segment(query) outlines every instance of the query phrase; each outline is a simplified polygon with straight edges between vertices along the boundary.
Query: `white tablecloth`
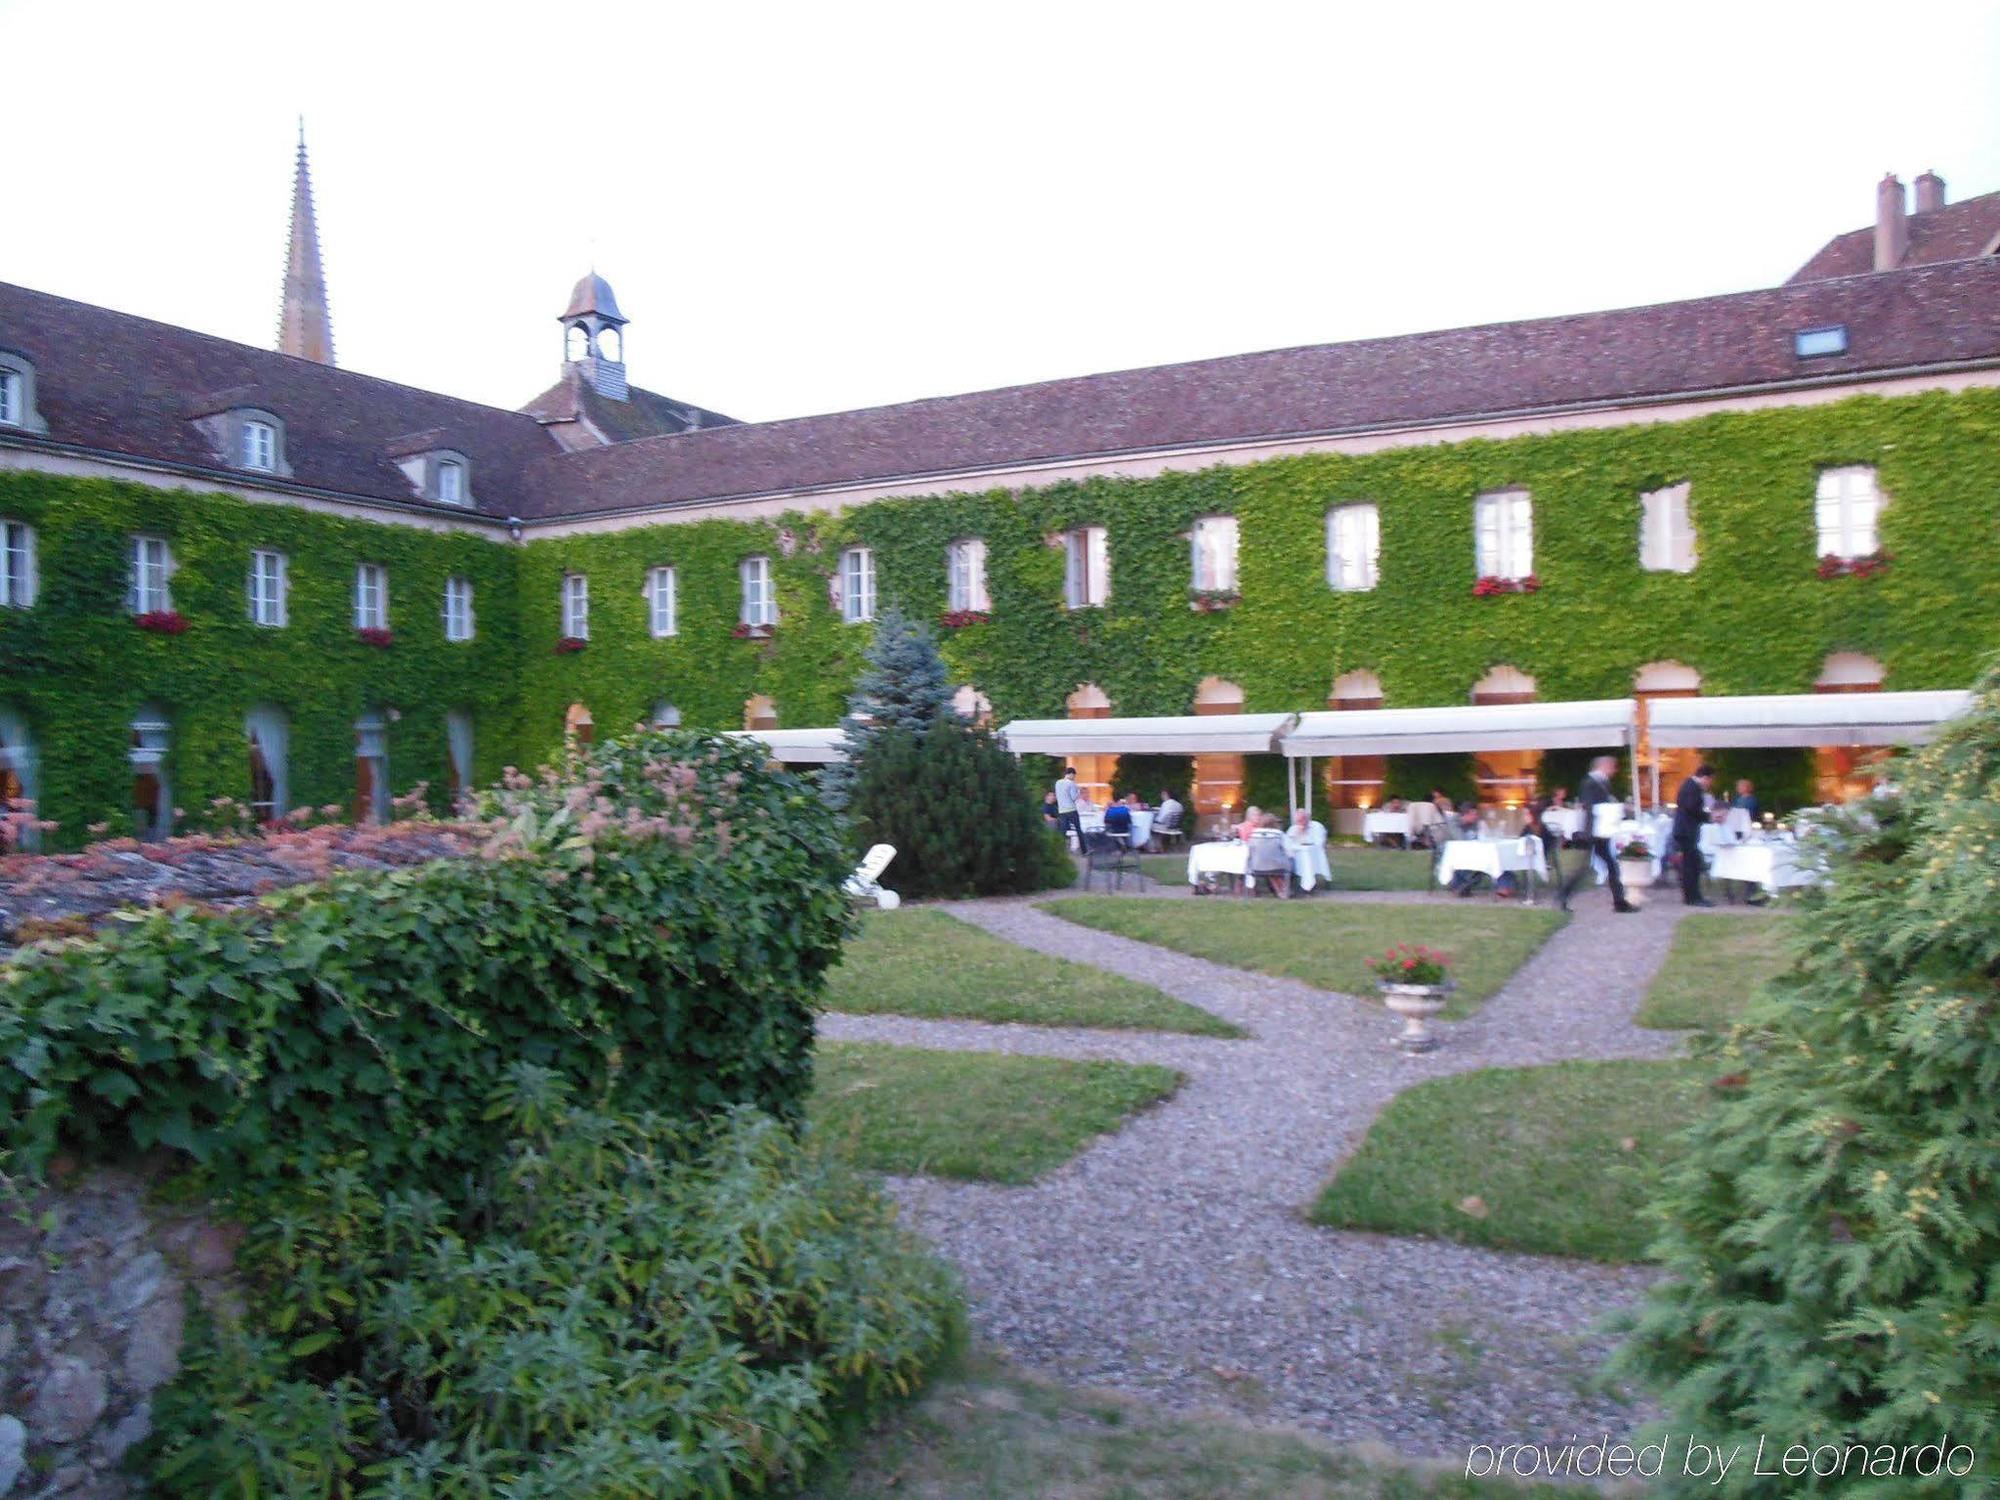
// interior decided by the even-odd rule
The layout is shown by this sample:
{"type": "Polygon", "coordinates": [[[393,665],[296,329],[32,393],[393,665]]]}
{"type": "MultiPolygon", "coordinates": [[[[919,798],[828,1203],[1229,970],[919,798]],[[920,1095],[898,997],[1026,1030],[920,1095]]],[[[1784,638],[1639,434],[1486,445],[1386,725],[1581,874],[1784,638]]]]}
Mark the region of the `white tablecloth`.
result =
{"type": "MultiPolygon", "coordinates": [[[[1134,810],[1131,815],[1132,823],[1132,847],[1143,849],[1150,840],[1156,813],[1151,810],[1134,810]]],[[[1100,810],[1080,816],[1080,826],[1084,832],[1101,831],[1105,825],[1104,813],[1100,810]]]]}
{"type": "Polygon", "coordinates": [[[1799,863],[1797,845],[1782,841],[1755,841],[1718,847],[1709,858],[1709,874],[1712,879],[1740,881],[1762,885],[1768,891],[1817,883],[1817,874],[1799,863]]]}
{"type": "Polygon", "coordinates": [[[1449,841],[1443,846],[1437,866],[1437,880],[1440,885],[1448,885],[1455,874],[1463,872],[1484,874],[1497,880],[1503,873],[1529,871],[1544,883],[1548,878],[1544,847],[1538,838],[1525,837],[1502,840],[1460,839],[1449,841]]]}
{"type": "Polygon", "coordinates": [[[1364,814],[1363,825],[1363,838],[1370,841],[1383,836],[1401,836],[1407,838],[1412,831],[1411,816],[1408,812],[1392,812],[1372,811],[1364,814]]]}
{"type": "MultiPolygon", "coordinates": [[[[1190,845],[1188,857],[1188,882],[1198,885],[1204,875],[1225,875],[1242,878],[1247,870],[1248,845],[1237,841],[1224,841],[1190,845]]],[[[1330,868],[1324,847],[1315,845],[1291,845],[1288,839],[1288,851],[1291,855],[1293,871],[1303,889],[1312,890],[1319,880],[1331,881],[1330,868]]]]}
{"type": "Polygon", "coordinates": [[[1543,811],[1543,822],[1548,828],[1566,838],[1576,835],[1582,826],[1582,812],[1580,808],[1569,807],[1559,808],[1550,807],[1543,811]]]}

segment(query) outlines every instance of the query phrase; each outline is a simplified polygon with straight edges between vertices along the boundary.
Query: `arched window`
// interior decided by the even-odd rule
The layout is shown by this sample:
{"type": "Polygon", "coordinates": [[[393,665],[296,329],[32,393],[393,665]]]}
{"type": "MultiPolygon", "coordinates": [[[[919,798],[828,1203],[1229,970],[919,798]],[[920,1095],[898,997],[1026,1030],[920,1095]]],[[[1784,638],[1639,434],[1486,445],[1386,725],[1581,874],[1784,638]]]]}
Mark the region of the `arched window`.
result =
{"type": "Polygon", "coordinates": [[[606,326],[599,332],[597,342],[600,357],[613,363],[622,361],[622,332],[617,326],[606,326]]]}
{"type": "MultiPolygon", "coordinates": [[[[1329,757],[1323,762],[1327,805],[1336,809],[1371,809],[1382,803],[1387,771],[1387,758],[1381,755],[1329,757]]],[[[1356,669],[1335,677],[1327,706],[1336,711],[1362,711],[1382,708],[1385,694],[1378,675],[1373,670],[1356,669]]]]}
{"type": "Polygon", "coordinates": [[[588,331],[580,324],[570,324],[566,334],[566,358],[571,361],[580,361],[590,355],[590,339],[588,331]]]}
{"type": "Polygon", "coordinates": [[[448,759],[448,790],[451,807],[457,812],[462,800],[470,795],[474,787],[474,727],[471,713],[462,709],[449,710],[445,717],[448,759]]]}
{"type": "Polygon", "coordinates": [[[594,720],[586,705],[577,702],[571,704],[565,714],[565,737],[578,745],[587,746],[594,741],[594,720]]]}
{"type": "MultiPolygon", "coordinates": [[[[1236,806],[1241,799],[1246,760],[1241,753],[1204,753],[1193,757],[1193,803],[1197,814],[1215,814],[1236,806]]],[[[1201,679],[1195,694],[1194,711],[1197,716],[1231,715],[1243,712],[1245,694],[1241,685],[1212,676],[1201,679]]]]}
{"type": "Polygon", "coordinates": [[[270,705],[259,705],[250,709],[245,720],[250,789],[249,804],[257,824],[267,824],[281,819],[290,808],[288,780],[288,721],[283,709],[270,705]]]}
{"type": "Polygon", "coordinates": [[[1330,709],[1356,710],[1381,707],[1385,696],[1379,677],[1374,671],[1362,669],[1339,674],[1334,680],[1328,703],[1330,709]]]}
{"type": "MultiPolygon", "coordinates": [[[[1118,756],[1102,754],[1072,755],[1067,763],[1075,766],[1081,793],[1100,806],[1107,802],[1118,762],[1118,756]]],[[[1111,701],[1106,693],[1094,683],[1085,683],[1078,686],[1066,699],[1067,718],[1077,720],[1110,718],[1112,713],[1111,701]]]]}
{"type": "MultiPolygon", "coordinates": [[[[38,778],[34,749],[24,717],[10,707],[0,704],[0,814],[31,812],[38,797],[38,778]]],[[[40,834],[32,829],[23,829],[19,835],[20,847],[31,849],[37,846],[40,834]]],[[[4,841],[0,841],[0,851],[4,851],[4,841]]]]}
{"type": "Polygon", "coordinates": [[[953,700],[954,711],[961,717],[977,725],[990,724],[992,717],[991,701],[986,695],[969,684],[956,689],[953,700]]]}
{"type": "Polygon", "coordinates": [[[356,822],[379,824],[387,821],[391,812],[390,802],[386,715],[372,710],[355,721],[356,780],[353,813],[356,822]]]}
{"type": "Polygon", "coordinates": [[[1676,789],[1702,759],[1700,751],[1690,748],[1654,749],[1650,733],[1650,704],[1657,699],[1700,696],[1701,676],[1695,669],[1677,661],[1658,661],[1644,665],[1634,676],[1634,695],[1637,701],[1636,738],[1634,761],[1635,786],[1648,791],[1650,803],[1659,806],[1663,788],[1676,789]]]}
{"type": "Polygon", "coordinates": [[[135,835],[144,840],[164,839],[171,835],[174,820],[168,761],[171,727],[165,709],[151,703],[142,708],[131,723],[128,757],[133,773],[131,805],[135,835]]]}
{"type": "Polygon", "coordinates": [[[749,730],[760,730],[775,729],[779,727],[778,709],[774,699],[767,695],[758,694],[749,698],[744,705],[744,729],[749,730]]]}
{"type": "Polygon", "coordinates": [[[1474,704],[1498,704],[1531,702],[1535,700],[1537,689],[1536,679],[1510,665],[1501,664],[1494,667],[1474,685],[1471,697],[1474,704]]]}
{"type": "Polygon", "coordinates": [[[1847,693],[1880,691],[1887,674],[1879,661],[1864,654],[1852,652],[1835,652],[1828,656],[1814,685],[1816,693],[1847,693]]]}
{"type": "MultiPolygon", "coordinates": [[[[1534,793],[1541,756],[1540,750],[1475,751],[1474,775],[1481,802],[1512,807],[1522,804],[1534,793]]],[[[1472,700],[1475,705],[1521,704],[1536,701],[1536,679],[1509,664],[1496,665],[1474,685],[1472,700]]]]}
{"type": "MultiPolygon", "coordinates": [[[[1814,750],[1818,796],[1822,802],[1843,802],[1868,795],[1879,778],[1881,764],[1890,757],[1889,749],[1876,747],[1822,746],[1814,750]]],[[[1882,690],[1886,674],[1879,660],[1857,652],[1845,651],[1829,654],[1814,685],[1814,692],[1828,694],[1870,693],[1882,690]]]]}
{"type": "Polygon", "coordinates": [[[656,701],[653,707],[651,718],[652,726],[661,729],[671,729],[680,727],[683,723],[681,710],[668,700],[661,699],[656,701]]]}

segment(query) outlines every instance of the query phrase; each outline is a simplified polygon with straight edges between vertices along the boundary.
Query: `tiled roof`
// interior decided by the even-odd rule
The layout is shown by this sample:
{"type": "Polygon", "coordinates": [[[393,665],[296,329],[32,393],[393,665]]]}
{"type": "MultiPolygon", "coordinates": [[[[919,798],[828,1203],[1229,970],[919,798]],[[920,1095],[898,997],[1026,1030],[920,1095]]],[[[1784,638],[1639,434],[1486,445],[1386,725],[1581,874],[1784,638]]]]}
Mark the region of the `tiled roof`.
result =
{"type": "MultiPolygon", "coordinates": [[[[1900,269],[1990,254],[2000,235],[2000,191],[1967,199],[1908,217],[1909,242],[1900,269]]],[[[1834,237],[1788,280],[1788,284],[1870,273],[1874,268],[1874,227],[1870,226],[1834,237]]]]}
{"type": "Polygon", "coordinates": [[[1337,433],[1513,413],[1664,398],[1958,362],[2000,360],[2000,257],[1628,309],[1268,352],[1070,379],[835,414],[720,428],[571,453],[540,461],[528,477],[525,516],[543,517],[991,469],[1014,464],[1212,443],[1337,433]],[[1837,322],[1849,328],[1848,353],[1803,360],[1794,355],[1795,332],[1837,322]]]}
{"type": "Polygon", "coordinates": [[[693,427],[736,425],[734,418],[634,386],[629,388],[628,399],[620,402],[602,396],[583,375],[579,364],[565,364],[562,377],[555,385],[523,405],[522,410],[550,422],[585,420],[613,443],[683,432],[693,427]]]}
{"type": "Polygon", "coordinates": [[[0,282],[0,347],[26,356],[35,366],[38,407],[51,441],[227,472],[193,418],[239,405],[267,409],[285,424],[284,452],[293,483],[343,494],[419,505],[442,514],[463,513],[465,507],[421,502],[393,458],[399,440],[434,429],[471,460],[478,510],[500,517],[517,513],[523,473],[558,446],[533,418],[0,282]]]}

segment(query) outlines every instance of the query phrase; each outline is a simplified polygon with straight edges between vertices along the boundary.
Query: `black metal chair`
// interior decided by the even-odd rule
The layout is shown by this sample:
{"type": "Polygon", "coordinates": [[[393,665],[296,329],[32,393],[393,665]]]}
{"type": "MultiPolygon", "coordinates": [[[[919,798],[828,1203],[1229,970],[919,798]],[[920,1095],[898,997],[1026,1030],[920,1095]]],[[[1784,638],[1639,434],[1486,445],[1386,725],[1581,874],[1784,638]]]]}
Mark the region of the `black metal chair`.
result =
{"type": "Polygon", "coordinates": [[[1107,890],[1121,890],[1124,874],[1131,873],[1142,891],[1146,878],[1136,852],[1132,847],[1130,833],[1109,833],[1101,828],[1086,832],[1083,836],[1086,861],[1086,890],[1097,874],[1105,875],[1107,890]]]}

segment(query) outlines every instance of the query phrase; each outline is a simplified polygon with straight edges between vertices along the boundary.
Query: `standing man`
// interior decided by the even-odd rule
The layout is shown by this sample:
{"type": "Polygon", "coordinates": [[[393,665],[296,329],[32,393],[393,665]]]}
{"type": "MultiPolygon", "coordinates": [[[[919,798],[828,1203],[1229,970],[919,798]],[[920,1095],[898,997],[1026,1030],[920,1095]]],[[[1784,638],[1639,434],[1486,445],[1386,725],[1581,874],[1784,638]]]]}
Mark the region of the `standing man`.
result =
{"type": "Polygon", "coordinates": [[[1058,828],[1066,835],[1075,837],[1080,848],[1081,840],[1080,818],[1078,813],[1079,791],[1076,768],[1068,765],[1053,787],[1058,828]]]}
{"type": "Polygon", "coordinates": [[[1716,904],[1701,895],[1701,884],[1704,862],[1700,847],[1701,830],[1708,821],[1707,794],[1714,776],[1714,768],[1704,761],[1681,785],[1676,795],[1673,828],[1674,841],[1681,854],[1681,881],[1685,905],[1707,907],[1716,904]]]}
{"type": "MultiPolygon", "coordinates": [[[[1610,838],[1597,836],[1596,810],[1600,805],[1617,804],[1620,800],[1612,789],[1611,779],[1617,769],[1617,758],[1612,755],[1600,755],[1592,760],[1589,772],[1580,786],[1577,802],[1581,815],[1583,835],[1589,839],[1591,854],[1605,863],[1613,899],[1613,912],[1628,913],[1637,910],[1627,898],[1614,847],[1610,838]]],[[[1559,891],[1559,906],[1564,911],[1570,910],[1570,899],[1576,887],[1590,870],[1592,860],[1587,856],[1563,881],[1559,891]]]]}

